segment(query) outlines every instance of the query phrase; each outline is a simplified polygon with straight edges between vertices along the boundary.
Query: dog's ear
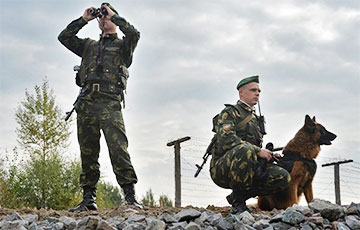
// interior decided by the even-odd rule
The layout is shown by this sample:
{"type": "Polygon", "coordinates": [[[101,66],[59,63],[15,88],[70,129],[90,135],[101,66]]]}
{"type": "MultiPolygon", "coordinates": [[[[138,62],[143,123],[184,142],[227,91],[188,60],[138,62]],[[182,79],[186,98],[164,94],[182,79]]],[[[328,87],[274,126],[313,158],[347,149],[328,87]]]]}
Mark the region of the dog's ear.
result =
{"type": "Polygon", "coordinates": [[[315,122],[316,122],[316,120],[315,116],[313,116],[312,121],[315,122]]]}
{"type": "Polygon", "coordinates": [[[311,119],[309,115],[306,115],[305,118],[305,126],[309,131],[313,132],[315,128],[315,124],[313,120],[311,119]]]}

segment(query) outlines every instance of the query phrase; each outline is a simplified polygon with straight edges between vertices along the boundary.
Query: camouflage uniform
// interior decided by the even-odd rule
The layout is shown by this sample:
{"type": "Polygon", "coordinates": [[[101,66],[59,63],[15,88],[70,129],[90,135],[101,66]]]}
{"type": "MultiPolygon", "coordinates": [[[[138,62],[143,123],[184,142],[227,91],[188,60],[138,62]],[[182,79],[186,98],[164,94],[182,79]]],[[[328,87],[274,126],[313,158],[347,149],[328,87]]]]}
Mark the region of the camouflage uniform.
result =
{"type": "Polygon", "coordinates": [[[127,150],[128,145],[123,118],[121,110],[121,103],[124,99],[123,95],[123,91],[126,87],[126,81],[128,77],[127,67],[131,65],[134,50],[140,37],[139,32],[123,18],[116,14],[111,17],[111,21],[116,24],[125,35],[122,39],[118,39],[117,34],[108,34],[100,37],[100,41],[94,41],[90,39],[80,39],[76,35],[81,28],[88,23],[82,17],[70,23],[60,34],[58,38],[63,45],[82,58],[78,82],[83,89],[80,99],[75,106],[77,114],[77,129],[82,161],[82,172],[80,178],[81,185],[86,188],[95,189],[100,175],[98,161],[100,149],[100,130],[104,130],[103,131],[108,147],[113,170],[120,185],[129,184],[133,184],[138,181],[127,150]]]}
{"type": "Polygon", "coordinates": [[[258,118],[249,106],[239,100],[236,105],[226,105],[225,109],[214,120],[214,130],[217,136],[216,146],[211,160],[210,171],[212,179],[218,186],[236,191],[240,191],[246,198],[253,197],[257,195],[263,195],[270,194],[282,189],[287,186],[290,180],[290,176],[287,171],[282,168],[271,163],[266,163],[264,168],[265,174],[258,174],[260,165],[258,154],[260,153],[262,144],[262,135],[259,128],[258,118]],[[240,122],[244,120],[251,113],[253,118],[245,125],[239,127],[240,122]]]}

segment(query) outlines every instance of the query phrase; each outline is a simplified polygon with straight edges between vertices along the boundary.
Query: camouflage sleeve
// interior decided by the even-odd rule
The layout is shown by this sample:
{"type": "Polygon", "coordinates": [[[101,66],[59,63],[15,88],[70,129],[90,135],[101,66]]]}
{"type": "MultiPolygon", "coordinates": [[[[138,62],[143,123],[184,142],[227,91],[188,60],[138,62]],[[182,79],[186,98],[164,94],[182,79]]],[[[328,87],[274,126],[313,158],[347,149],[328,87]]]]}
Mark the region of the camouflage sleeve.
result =
{"type": "Polygon", "coordinates": [[[140,38],[140,32],[136,30],[134,26],[129,23],[123,18],[115,14],[111,17],[111,21],[117,25],[124,34],[122,48],[123,52],[125,56],[124,57],[126,61],[126,65],[127,67],[131,66],[133,53],[137,45],[138,41],[140,38]]]}
{"type": "Polygon", "coordinates": [[[81,39],[76,36],[80,29],[87,24],[87,23],[88,22],[81,17],[80,18],[73,21],[59,34],[58,39],[62,44],[70,50],[77,55],[81,57],[87,39],[81,39]]]}
{"type": "Polygon", "coordinates": [[[249,145],[254,148],[255,152],[258,153],[262,150],[259,147],[252,144],[248,142],[243,140],[237,135],[236,130],[236,125],[235,118],[234,114],[231,109],[225,109],[220,113],[217,124],[218,142],[221,149],[221,150],[225,152],[229,150],[238,145],[243,144],[249,145]]]}

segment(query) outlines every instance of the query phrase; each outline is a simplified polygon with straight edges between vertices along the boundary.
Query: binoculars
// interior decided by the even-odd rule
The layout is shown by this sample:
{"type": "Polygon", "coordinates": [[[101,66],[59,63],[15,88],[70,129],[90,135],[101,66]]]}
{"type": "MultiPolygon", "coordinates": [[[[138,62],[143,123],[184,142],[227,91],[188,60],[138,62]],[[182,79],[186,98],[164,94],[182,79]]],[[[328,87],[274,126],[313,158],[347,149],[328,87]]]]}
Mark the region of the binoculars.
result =
{"type": "Polygon", "coordinates": [[[107,15],[108,14],[107,10],[103,7],[101,8],[93,9],[93,8],[88,10],[89,14],[93,15],[91,16],[102,18],[102,17],[107,15]]]}

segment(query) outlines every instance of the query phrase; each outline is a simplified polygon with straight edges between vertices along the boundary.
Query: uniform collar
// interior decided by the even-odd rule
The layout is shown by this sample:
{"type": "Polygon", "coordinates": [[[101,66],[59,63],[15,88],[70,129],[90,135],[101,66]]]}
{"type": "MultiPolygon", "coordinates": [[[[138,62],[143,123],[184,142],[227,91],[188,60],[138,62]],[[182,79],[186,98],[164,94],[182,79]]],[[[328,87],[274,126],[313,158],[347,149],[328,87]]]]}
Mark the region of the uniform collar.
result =
{"type": "Polygon", "coordinates": [[[112,33],[114,34],[106,34],[104,37],[101,33],[100,35],[100,39],[112,39],[117,38],[117,33],[112,33]]]}
{"type": "Polygon", "coordinates": [[[238,100],[237,103],[239,106],[246,110],[250,112],[255,112],[255,109],[250,107],[250,105],[249,105],[245,102],[241,100],[238,100]]]}

